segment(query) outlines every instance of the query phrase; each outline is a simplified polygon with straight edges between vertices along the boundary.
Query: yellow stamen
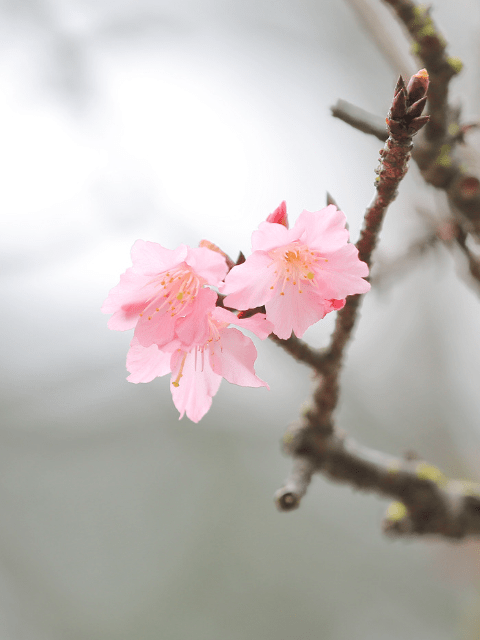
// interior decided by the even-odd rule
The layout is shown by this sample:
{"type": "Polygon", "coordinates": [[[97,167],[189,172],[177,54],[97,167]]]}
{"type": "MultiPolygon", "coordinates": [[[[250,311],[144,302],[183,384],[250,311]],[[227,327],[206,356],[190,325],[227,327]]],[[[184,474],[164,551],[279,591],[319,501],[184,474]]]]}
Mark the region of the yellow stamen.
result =
{"type": "Polygon", "coordinates": [[[180,378],[183,377],[183,370],[187,354],[185,353],[184,355],[181,363],[179,372],[175,381],[171,382],[174,387],[178,387],[179,385],[180,378]]]}

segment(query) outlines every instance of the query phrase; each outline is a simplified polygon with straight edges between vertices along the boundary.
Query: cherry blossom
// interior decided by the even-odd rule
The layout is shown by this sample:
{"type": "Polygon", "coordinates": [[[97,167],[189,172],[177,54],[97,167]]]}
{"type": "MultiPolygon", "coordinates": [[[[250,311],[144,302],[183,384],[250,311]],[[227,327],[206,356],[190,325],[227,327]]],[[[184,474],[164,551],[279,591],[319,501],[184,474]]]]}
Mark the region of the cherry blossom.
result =
{"type": "Polygon", "coordinates": [[[207,309],[211,306],[212,294],[216,298],[216,294],[204,285],[218,286],[228,270],[225,258],[218,253],[204,247],[192,248],[182,244],[176,250],[169,250],[156,243],[139,240],[133,245],[131,253],[132,265],[120,278],[119,284],[112,289],[102,307],[103,312],[113,314],[108,323],[109,328],[115,330],[127,330],[135,327],[135,337],[140,345],[147,347],[153,345],[162,346],[169,343],[174,339],[176,322],[181,318],[186,326],[192,326],[192,339],[205,340],[208,333],[207,309]]]}
{"type": "Polygon", "coordinates": [[[255,374],[254,368],[257,352],[252,340],[237,329],[229,327],[231,323],[251,331],[264,340],[271,332],[272,326],[263,313],[241,320],[234,313],[219,307],[215,307],[213,302],[207,315],[208,333],[206,339],[200,340],[192,334],[192,326],[187,317],[178,319],[175,328],[175,338],[161,349],[155,344],[145,347],[134,336],[127,358],[127,368],[130,373],[128,380],[135,383],[149,382],[155,378],[171,373],[170,387],[174,403],[182,418],[185,413],[190,420],[197,423],[211,407],[213,397],[217,392],[223,377],[228,382],[242,386],[257,387],[270,387],[255,374]]]}
{"type": "Polygon", "coordinates": [[[269,218],[276,217],[281,223],[268,221],[262,222],[252,236],[252,253],[243,264],[235,266],[228,274],[220,291],[226,295],[224,305],[231,308],[245,310],[265,305],[267,319],[274,324],[273,332],[280,338],[287,339],[293,330],[297,337],[302,337],[307,328],[321,319],[329,312],[342,307],[348,295],[367,292],[371,286],[363,278],[368,275],[368,266],[358,258],[358,249],[348,242],[349,234],[345,226],[346,216],[332,204],[319,211],[311,212],[303,210],[292,229],[287,228],[286,211],[281,215],[278,208],[269,218]]]}

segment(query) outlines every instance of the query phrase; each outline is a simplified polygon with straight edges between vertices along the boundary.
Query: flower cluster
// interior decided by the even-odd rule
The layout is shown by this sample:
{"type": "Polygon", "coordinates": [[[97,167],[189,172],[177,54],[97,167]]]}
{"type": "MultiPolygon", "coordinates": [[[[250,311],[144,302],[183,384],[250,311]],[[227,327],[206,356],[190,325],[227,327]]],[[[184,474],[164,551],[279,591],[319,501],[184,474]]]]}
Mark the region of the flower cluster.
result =
{"type": "Polygon", "coordinates": [[[252,253],[243,264],[236,265],[214,245],[208,242],[195,249],[182,244],[175,250],[166,249],[156,243],[138,240],[131,249],[132,266],[121,276],[119,284],[111,290],[102,308],[103,312],[113,314],[107,326],[114,330],[135,329],[127,358],[128,380],[135,383],[146,382],[170,373],[172,398],[182,418],[184,414],[197,423],[208,410],[223,378],[234,384],[253,387],[269,386],[255,374],[254,365],[257,355],[253,341],[232,325],[251,331],[263,340],[272,332],[282,339],[288,339],[293,331],[300,338],[307,328],[330,312],[343,306],[347,295],[366,292],[371,287],[364,278],[368,273],[368,266],[359,260],[357,250],[348,240],[345,215],[331,205],[318,212],[303,211],[290,230],[284,201],[252,235],[252,253]],[[245,319],[219,305],[219,297],[213,287],[225,294],[223,305],[236,310],[246,310],[264,306],[266,311],[245,319]]]}
{"type": "Polygon", "coordinates": [[[156,243],[139,240],[133,246],[131,254],[133,266],[122,275],[119,284],[111,290],[102,308],[103,312],[113,314],[108,323],[109,328],[116,330],[135,329],[127,359],[127,368],[131,374],[128,379],[132,382],[147,382],[171,372],[171,388],[173,400],[182,417],[185,413],[193,422],[198,422],[208,410],[222,378],[242,386],[268,386],[253,372],[257,353],[252,341],[236,329],[227,327],[232,323],[246,328],[265,339],[271,331],[271,325],[262,313],[254,318],[242,320],[230,311],[216,306],[218,295],[209,286],[219,287],[228,270],[225,258],[219,253],[204,247],[192,248],[182,245],[175,250],[169,250],[156,243]]]}

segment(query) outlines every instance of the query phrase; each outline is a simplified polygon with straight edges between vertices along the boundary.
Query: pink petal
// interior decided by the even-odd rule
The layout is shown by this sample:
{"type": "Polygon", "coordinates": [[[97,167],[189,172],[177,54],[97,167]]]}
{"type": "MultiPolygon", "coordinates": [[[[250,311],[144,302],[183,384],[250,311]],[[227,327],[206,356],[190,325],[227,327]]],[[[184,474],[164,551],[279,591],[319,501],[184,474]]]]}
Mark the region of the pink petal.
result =
{"type": "Polygon", "coordinates": [[[152,345],[148,348],[144,347],[134,338],[131,343],[129,351],[127,355],[127,369],[131,375],[126,379],[132,383],[151,382],[154,378],[165,375],[171,371],[170,362],[173,354],[160,351],[156,345],[152,345]]]}
{"type": "Polygon", "coordinates": [[[262,222],[259,226],[258,230],[254,231],[252,235],[252,251],[269,251],[275,248],[286,245],[298,239],[303,231],[303,229],[297,229],[295,224],[295,227],[289,230],[284,225],[268,222],[262,222]]]}
{"type": "Polygon", "coordinates": [[[187,255],[188,247],[183,244],[173,250],[166,249],[159,244],[149,241],[137,240],[133,246],[131,251],[131,255],[133,267],[136,272],[151,276],[167,271],[184,261],[187,255]]]}
{"type": "Polygon", "coordinates": [[[146,307],[150,298],[158,293],[155,287],[151,282],[151,277],[136,273],[133,268],[129,268],[126,272],[121,275],[119,284],[112,288],[102,306],[101,311],[105,313],[113,314],[108,323],[108,327],[113,330],[127,330],[133,328],[139,319],[139,315],[146,307]]]}
{"type": "Polygon", "coordinates": [[[212,403],[212,397],[217,393],[222,377],[212,370],[207,352],[202,356],[198,351],[196,358],[194,349],[188,353],[177,351],[172,358],[172,378],[171,389],[173,401],[180,414],[179,419],[186,413],[188,418],[196,423],[206,414],[212,403]],[[182,375],[178,381],[178,386],[174,386],[173,382],[177,380],[183,363],[182,375]]]}
{"type": "Polygon", "coordinates": [[[127,269],[125,273],[121,275],[119,284],[112,288],[102,307],[102,312],[114,314],[108,323],[108,327],[113,330],[127,330],[135,327],[141,313],[147,306],[152,299],[158,295],[158,290],[151,277],[181,263],[187,254],[187,248],[184,244],[173,250],[169,250],[156,243],[137,240],[133,246],[131,252],[133,267],[127,269]]]}
{"type": "Polygon", "coordinates": [[[213,319],[220,323],[230,324],[234,324],[252,332],[263,340],[273,331],[273,324],[267,320],[265,314],[258,313],[249,318],[241,318],[237,316],[232,312],[217,306],[211,314],[213,319]]]}
{"type": "Polygon", "coordinates": [[[219,323],[223,323],[227,325],[232,324],[236,324],[238,319],[237,315],[231,311],[221,307],[216,307],[212,310],[211,315],[212,318],[219,323]]]}
{"type": "Polygon", "coordinates": [[[337,210],[334,205],[331,205],[319,211],[311,212],[304,210],[300,215],[294,227],[301,231],[301,241],[306,244],[309,248],[323,253],[335,251],[342,247],[348,242],[349,234],[345,227],[346,223],[346,215],[341,211],[337,210]]]}
{"type": "Polygon", "coordinates": [[[273,323],[274,327],[273,331],[279,338],[284,339],[290,338],[292,329],[297,337],[301,338],[308,327],[312,325],[324,317],[326,313],[324,297],[309,283],[305,283],[300,292],[298,286],[293,286],[291,282],[284,287],[284,296],[277,295],[265,305],[267,313],[267,319],[273,323]]]}
{"type": "Polygon", "coordinates": [[[273,332],[273,324],[267,318],[265,314],[257,313],[249,318],[237,318],[234,324],[242,328],[249,330],[263,340],[267,338],[273,332]]]}
{"type": "Polygon", "coordinates": [[[205,247],[189,248],[187,257],[185,261],[195,272],[209,284],[213,286],[218,286],[223,280],[228,270],[227,264],[225,258],[220,254],[205,247]]]}
{"type": "MultiPolygon", "coordinates": [[[[262,251],[256,251],[242,264],[232,268],[226,277],[224,286],[220,287],[221,292],[227,295],[224,301],[224,305],[231,308],[242,309],[248,309],[263,305],[272,296],[274,292],[271,288],[275,285],[276,277],[272,260],[267,254],[262,251]]],[[[277,227],[286,231],[281,225],[269,225],[277,227]]]]}
{"type": "Polygon", "coordinates": [[[254,364],[257,357],[257,351],[251,339],[244,335],[239,330],[232,328],[225,328],[220,331],[220,341],[210,348],[210,358],[213,370],[218,373],[230,383],[242,386],[257,387],[264,386],[269,388],[267,384],[255,375],[254,364]]]}
{"type": "Polygon", "coordinates": [[[315,280],[318,284],[320,290],[326,299],[342,299],[349,295],[360,293],[364,293],[370,290],[370,285],[362,276],[368,276],[368,266],[363,262],[358,259],[358,251],[353,244],[347,244],[334,253],[326,255],[327,261],[320,260],[315,269],[315,280]]]}
{"type": "Polygon", "coordinates": [[[175,335],[175,326],[178,316],[172,314],[168,306],[162,306],[162,298],[155,300],[147,307],[139,318],[136,326],[134,335],[138,339],[139,343],[145,347],[155,344],[161,347],[174,339],[175,335]]]}
{"type": "Polygon", "coordinates": [[[207,341],[210,332],[209,321],[209,312],[213,312],[216,308],[215,305],[218,295],[213,290],[206,288],[201,288],[187,316],[178,320],[175,330],[176,335],[183,344],[186,349],[194,345],[203,345],[207,341]]]}
{"type": "Polygon", "coordinates": [[[177,337],[188,347],[194,342],[201,344],[208,338],[208,311],[214,307],[217,296],[215,292],[207,288],[201,288],[193,301],[182,306],[178,305],[170,307],[164,304],[162,297],[157,298],[151,302],[139,318],[135,331],[135,336],[143,346],[147,347],[154,343],[161,348],[175,338],[177,326],[182,334],[177,337]]]}

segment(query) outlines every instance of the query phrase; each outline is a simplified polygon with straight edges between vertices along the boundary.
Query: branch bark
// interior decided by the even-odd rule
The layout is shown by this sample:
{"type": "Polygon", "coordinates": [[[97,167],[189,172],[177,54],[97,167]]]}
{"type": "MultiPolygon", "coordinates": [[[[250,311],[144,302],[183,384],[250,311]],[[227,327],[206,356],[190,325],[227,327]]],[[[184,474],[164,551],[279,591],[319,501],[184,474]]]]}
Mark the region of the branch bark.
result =
{"type": "MultiPolygon", "coordinates": [[[[410,80],[408,91],[401,77],[398,82],[387,122],[389,136],[381,153],[380,166],[377,170],[376,191],[373,201],[366,211],[360,238],[356,245],[359,251],[359,258],[370,266],[372,253],[375,248],[385,213],[389,205],[396,197],[398,185],[406,173],[412,147],[412,138],[428,121],[428,117],[421,116],[428,84],[428,77],[422,71],[410,80]]],[[[326,435],[332,434],[334,429],[333,416],[339,397],[339,377],[345,348],[353,332],[362,295],[349,296],[344,307],[338,312],[335,329],[325,359],[322,376],[313,397],[313,405],[306,417],[307,423],[313,428],[326,435]]]]}
{"type": "Polygon", "coordinates": [[[360,445],[353,440],[338,433],[333,433],[326,438],[300,424],[295,424],[285,435],[283,442],[284,450],[294,457],[293,471],[284,487],[278,491],[275,497],[277,507],[282,511],[289,511],[298,507],[301,499],[305,493],[313,473],[318,472],[336,482],[347,483],[355,488],[392,498],[396,501],[389,506],[383,525],[384,531],[391,535],[418,535],[433,534],[456,539],[480,534],[480,485],[464,480],[448,480],[437,467],[422,460],[397,458],[360,445]]]}

